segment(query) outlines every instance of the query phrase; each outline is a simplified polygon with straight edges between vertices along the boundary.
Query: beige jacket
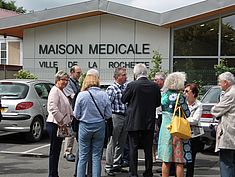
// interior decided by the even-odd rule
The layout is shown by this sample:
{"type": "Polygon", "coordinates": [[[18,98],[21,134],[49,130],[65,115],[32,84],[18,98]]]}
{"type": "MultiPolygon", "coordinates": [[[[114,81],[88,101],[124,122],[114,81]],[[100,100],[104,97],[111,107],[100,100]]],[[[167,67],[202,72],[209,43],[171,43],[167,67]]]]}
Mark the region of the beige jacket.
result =
{"type": "Polygon", "coordinates": [[[47,109],[49,114],[47,120],[47,122],[52,122],[56,124],[60,123],[63,119],[63,123],[66,124],[71,123],[73,116],[73,112],[70,104],[67,97],[64,94],[60,89],[55,86],[53,86],[49,94],[48,98],[48,102],[47,109]]]}
{"type": "Polygon", "coordinates": [[[219,149],[231,149],[235,150],[235,140],[234,135],[235,137],[235,85],[232,85],[231,87],[226,90],[221,98],[219,103],[212,108],[211,113],[216,117],[221,117],[221,118],[218,125],[216,135],[216,147],[215,152],[219,151],[219,149]]]}

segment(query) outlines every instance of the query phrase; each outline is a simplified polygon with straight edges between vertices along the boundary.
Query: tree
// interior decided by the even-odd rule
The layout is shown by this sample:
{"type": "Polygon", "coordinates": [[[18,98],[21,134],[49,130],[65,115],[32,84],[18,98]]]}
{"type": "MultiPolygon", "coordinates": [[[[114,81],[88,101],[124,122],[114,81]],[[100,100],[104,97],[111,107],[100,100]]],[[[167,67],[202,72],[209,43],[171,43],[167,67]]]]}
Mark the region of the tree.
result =
{"type": "Polygon", "coordinates": [[[27,10],[22,7],[18,7],[15,5],[15,1],[12,1],[12,0],[8,2],[7,2],[4,0],[0,0],[0,8],[9,10],[14,11],[18,13],[25,13],[26,11],[27,10]]]}
{"type": "Polygon", "coordinates": [[[20,70],[15,74],[14,75],[16,79],[37,79],[37,76],[36,76],[28,71],[22,69],[20,70]]]}
{"type": "Polygon", "coordinates": [[[152,58],[151,62],[153,65],[151,69],[150,67],[150,71],[148,75],[148,79],[153,80],[155,76],[156,73],[158,72],[162,72],[162,66],[161,68],[162,61],[162,57],[158,50],[154,50],[153,52],[154,54],[152,58]]]}
{"type": "Polygon", "coordinates": [[[230,67],[227,65],[227,61],[225,59],[221,59],[220,63],[219,64],[214,66],[214,68],[216,72],[216,76],[217,76],[225,72],[227,72],[227,71],[232,73],[235,74],[235,67],[230,67]]]}

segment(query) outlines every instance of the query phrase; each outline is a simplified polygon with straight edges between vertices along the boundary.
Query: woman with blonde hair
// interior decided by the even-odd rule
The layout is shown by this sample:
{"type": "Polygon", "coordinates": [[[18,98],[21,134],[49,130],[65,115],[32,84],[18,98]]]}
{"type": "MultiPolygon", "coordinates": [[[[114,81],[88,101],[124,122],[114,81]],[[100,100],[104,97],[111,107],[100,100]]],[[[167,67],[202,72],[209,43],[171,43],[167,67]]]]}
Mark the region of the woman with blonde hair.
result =
{"type": "Polygon", "coordinates": [[[99,88],[100,84],[98,74],[87,74],[83,82],[82,86],[81,91],[78,95],[76,101],[74,111],[75,118],[79,120],[78,142],[79,154],[79,160],[77,168],[77,176],[81,177],[85,177],[86,167],[87,163],[89,159],[89,153],[91,153],[92,159],[92,177],[101,177],[101,160],[102,156],[104,139],[105,135],[105,122],[104,118],[109,118],[112,116],[111,105],[107,93],[103,91],[99,88]]]}
{"type": "Polygon", "coordinates": [[[174,136],[172,136],[167,128],[171,122],[178,95],[179,97],[178,106],[181,106],[185,113],[187,117],[190,115],[190,112],[187,105],[186,100],[182,93],[186,79],[186,74],[182,72],[175,72],[168,75],[165,81],[164,86],[166,91],[162,96],[161,100],[162,110],[162,123],[160,129],[158,144],[158,157],[162,162],[162,177],[168,177],[171,163],[175,163],[176,167],[176,177],[184,177],[184,163],[191,162],[191,148],[188,140],[184,140],[174,136]]]}

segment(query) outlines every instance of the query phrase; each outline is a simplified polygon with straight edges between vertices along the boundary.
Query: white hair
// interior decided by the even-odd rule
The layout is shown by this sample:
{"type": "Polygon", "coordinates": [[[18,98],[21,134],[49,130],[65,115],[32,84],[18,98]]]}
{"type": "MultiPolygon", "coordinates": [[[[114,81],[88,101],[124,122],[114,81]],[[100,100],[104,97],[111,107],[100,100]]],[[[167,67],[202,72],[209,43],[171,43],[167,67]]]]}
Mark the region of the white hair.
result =
{"type": "Polygon", "coordinates": [[[165,81],[166,77],[166,74],[163,72],[157,72],[155,75],[155,79],[158,78],[156,79],[160,79],[164,81],[165,81]]]}
{"type": "Polygon", "coordinates": [[[174,72],[170,74],[166,77],[166,79],[164,83],[164,88],[174,90],[183,90],[184,88],[184,87],[186,80],[186,73],[182,72],[174,72]]]}
{"type": "Polygon", "coordinates": [[[89,69],[86,74],[89,75],[94,75],[98,77],[99,77],[99,73],[98,70],[91,68],[93,69],[89,69]]]}
{"type": "Polygon", "coordinates": [[[218,76],[218,80],[225,80],[230,84],[232,85],[235,84],[235,80],[234,75],[230,72],[225,72],[223,73],[218,76]]]}
{"type": "Polygon", "coordinates": [[[141,63],[137,64],[136,64],[133,71],[134,73],[135,78],[138,79],[140,77],[147,77],[147,68],[145,64],[141,63]]]}

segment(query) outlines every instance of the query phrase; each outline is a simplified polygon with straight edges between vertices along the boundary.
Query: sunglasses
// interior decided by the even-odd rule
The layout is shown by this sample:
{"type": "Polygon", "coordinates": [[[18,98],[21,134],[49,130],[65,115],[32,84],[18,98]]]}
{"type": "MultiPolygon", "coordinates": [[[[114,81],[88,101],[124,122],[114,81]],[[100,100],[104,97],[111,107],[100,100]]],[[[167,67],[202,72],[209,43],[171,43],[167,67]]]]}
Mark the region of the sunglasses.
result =
{"type": "Polygon", "coordinates": [[[189,93],[191,91],[189,90],[184,90],[185,93],[189,93]]]}

